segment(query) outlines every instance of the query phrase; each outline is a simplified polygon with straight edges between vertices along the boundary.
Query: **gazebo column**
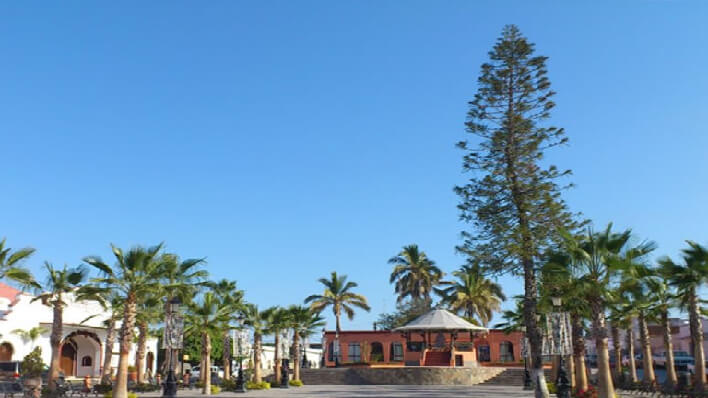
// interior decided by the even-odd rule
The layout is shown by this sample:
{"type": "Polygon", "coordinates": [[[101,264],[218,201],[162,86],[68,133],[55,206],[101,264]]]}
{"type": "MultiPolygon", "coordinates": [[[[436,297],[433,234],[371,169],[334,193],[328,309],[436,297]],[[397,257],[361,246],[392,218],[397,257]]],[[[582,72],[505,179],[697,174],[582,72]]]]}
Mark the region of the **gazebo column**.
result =
{"type": "Polygon", "coordinates": [[[456,332],[452,332],[451,335],[450,355],[450,366],[454,368],[456,364],[455,363],[455,346],[456,332]]]}

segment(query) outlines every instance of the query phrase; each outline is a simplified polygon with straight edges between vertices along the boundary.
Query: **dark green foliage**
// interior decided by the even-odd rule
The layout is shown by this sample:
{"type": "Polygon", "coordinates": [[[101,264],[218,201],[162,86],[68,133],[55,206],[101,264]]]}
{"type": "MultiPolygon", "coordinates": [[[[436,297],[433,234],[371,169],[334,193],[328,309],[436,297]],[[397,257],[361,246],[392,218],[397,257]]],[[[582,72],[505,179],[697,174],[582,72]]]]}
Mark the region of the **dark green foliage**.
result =
{"type": "Polygon", "coordinates": [[[431,306],[429,301],[419,300],[410,300],[403,303],[399,303],[395,312],[389,313],[382,313],[376,322],[377,328],[383,330],[391,330],[398,327],[403,326],[420,316],[431,310],[431,306]]]}
{"type": "Polygon", "coordinates": [[[549,245],[559,240],[558,229],[573,229],[577,226],[560,195],[561,187],[557,183],[557,179],[570,173],[551,166],[542,166],[545,149],[565,143],[567,139],[562,128],[548,127],[543,124],[550,116],[550,111],[555,105],[551,99],[555,93],[551,90],[546,68],[547,57],[533,55],[535,46],[524,38],[516,26],[505,26],[501,37],[489,54],[490,62],[482,65],[478,91],[471,102],[466,124],[467,132],[475,136],[474,143],[463,141],[456,144],[464,151],[463,170],[472,174],[466,184],[454,188],[461,200],[459,206],[461,219],[472,224],[472,230],[463,232],[464,242],[458,250],[474,257],[480,257],[483,264],[495,271],[518,273],[523,267],[521,259],[529,257],[535,260],[549,245]]]}
{"type": "Polygon", "coordinates": [[[41,347],[36,347],[35,349],[25,356],[21,364],[21,369],[23,376],[28,377],[35,377],[40,376],[45,367],[41,355],[41,347]]]}
{"type": "MultiPolygon", "coordinates": [[[[188,362],[194,365],[199,364],[199,358],[201,358],[201,338],[198,333],[185,333],[183,340],[183,349],[180,355],[184,354],[189,355],[190,360],[188,362]]],[[[220,363],[223,353],[223,341],[219,336],[219,334],[213,334],[211,341],[211,357],[214,365],[223,365],[220,363]]]]}

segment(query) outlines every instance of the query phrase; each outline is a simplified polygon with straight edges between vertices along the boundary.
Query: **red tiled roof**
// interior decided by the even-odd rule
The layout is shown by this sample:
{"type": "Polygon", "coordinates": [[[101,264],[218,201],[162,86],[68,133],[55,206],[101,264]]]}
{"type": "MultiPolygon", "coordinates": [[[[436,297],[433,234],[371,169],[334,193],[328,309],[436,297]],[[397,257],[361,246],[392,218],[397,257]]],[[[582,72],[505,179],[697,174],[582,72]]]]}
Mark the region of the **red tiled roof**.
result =
{"type": "Polygon", "coordinates": [[[17,295],[21,293],[21,291],[10,286],[4,283],[0,282],[0,297],[6,298],[13,302],[14,302],[17,296],[17,295]]]}

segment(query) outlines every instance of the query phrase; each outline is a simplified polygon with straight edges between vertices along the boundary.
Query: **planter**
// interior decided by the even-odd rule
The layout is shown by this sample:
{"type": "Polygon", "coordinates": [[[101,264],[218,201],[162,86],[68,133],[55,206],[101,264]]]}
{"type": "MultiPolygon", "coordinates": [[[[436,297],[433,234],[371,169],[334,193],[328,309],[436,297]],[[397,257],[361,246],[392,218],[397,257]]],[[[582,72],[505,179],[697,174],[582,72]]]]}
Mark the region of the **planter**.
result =
{"type": "Polygon", "coordinates": [[[28,391],[28,396],[35,398],[40,398],[41,394],[42,381],[41,376],[36,376],[32,377],[28,377],[23,380],[23,384],[24,388],[28,391]]]}

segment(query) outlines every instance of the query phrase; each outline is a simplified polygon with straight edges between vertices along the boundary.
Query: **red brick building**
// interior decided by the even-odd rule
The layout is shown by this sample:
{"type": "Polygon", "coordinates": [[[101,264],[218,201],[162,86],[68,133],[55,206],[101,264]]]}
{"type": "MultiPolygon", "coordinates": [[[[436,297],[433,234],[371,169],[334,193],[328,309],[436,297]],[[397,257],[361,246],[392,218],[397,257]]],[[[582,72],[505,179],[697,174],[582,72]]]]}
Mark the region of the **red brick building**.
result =
{"type": "MultiPolygon", "coordinates": [[[[339,336],[339,365],[366,364],[373,366],[440,366],[463,367],[498,365],[502,364],[506,366],[522,364],[521,351],[522,332],[506,334],[500,330],[491,329],[487,331],[461,332],[463,331],[451,332],[433,331],[416,333],[404,333],[393,331],[342,331],[339,336]]],[[[335,354],[334,349],[335,331],[325,331],[323,352],[325,367],[335,367],[335,354]]]]}

